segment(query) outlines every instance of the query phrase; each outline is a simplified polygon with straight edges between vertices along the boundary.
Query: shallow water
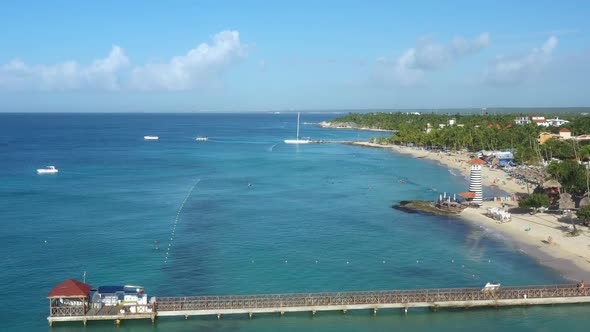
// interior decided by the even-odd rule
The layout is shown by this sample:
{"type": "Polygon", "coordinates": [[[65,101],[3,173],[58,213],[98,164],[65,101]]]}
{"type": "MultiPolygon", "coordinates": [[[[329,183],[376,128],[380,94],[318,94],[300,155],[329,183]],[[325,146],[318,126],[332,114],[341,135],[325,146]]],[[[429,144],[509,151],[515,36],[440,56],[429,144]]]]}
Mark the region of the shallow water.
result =
{"type": "MultiPolygon", "coordinates": [[[[354,290],[479,286],[491,280],[499,280],[504,284],[517,285],[565,282],[556,272],[540,266],[502,238],[453,218],[401,213],[389,207],[402,199],[433,199],[440,191],[459,192],[467,186],[465,180],[434,163],[382,150],[334,144],[294,146],[281,143],[295,134],[296,114],[28,114],[24,115],[4,114],[0,116],[0,153],[3,157],[4,172],[0,173],[0,227],[2,303],[12,309],[0,313],[3,328],[10,330],[47,330],[47,294],[54,285],[70,277],[81,279],[85,270],[88,282],[95,286],[103,284],[141,284],[152,295],[183,295],[354,290]],[[53,164],[61,170],[57,175],[36,175],[34,169],[53,164]],[[160,135],[160,141],[143,141],[143,135],[160,135]],[[195,136],[209,136],[209,142],[194,142],[195,136]]],[[[375,318],[366,311],[346,314],[320,313],[313,318],[306,314],[261,315],[252,320],[236,317],[189,319],[161,319],[154,327],[148,322],[125,322],[118,330],[290,331],[306,330],[329,331],[399,330],[552,330],[565,327],[577,331],[588,322],[587,305],[527,308],[442,311],[434,313],[417,309],[404,316],[398,311],[382,311],[375,318]]],[[[328,130],[304,124],[301,135],[317,139],[362,139],[385,134],[340,130],[328,130]]],[[[302,114],[302,122],[317,122],[334,117],[327,114],[302,114]]],[[[87,329],[99,331],[115,329],[111,322],[90,322],[87,329]]],[[[55,330],[82,330],[81,323],[57,324],[55,330]]]]}

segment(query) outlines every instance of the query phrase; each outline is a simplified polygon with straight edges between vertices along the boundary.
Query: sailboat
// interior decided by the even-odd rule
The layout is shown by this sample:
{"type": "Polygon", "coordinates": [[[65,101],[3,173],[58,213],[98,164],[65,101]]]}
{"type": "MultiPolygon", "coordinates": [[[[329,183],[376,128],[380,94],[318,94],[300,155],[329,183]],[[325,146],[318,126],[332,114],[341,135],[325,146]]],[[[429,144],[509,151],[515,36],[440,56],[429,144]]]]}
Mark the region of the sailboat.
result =
{"type": "Polygon", "coordinates": [[[310,140],[308,139],[299,139],[299,135],[300,119],[300,114],[298,111],[297,126],[297,134],[296,139],[290,139],[284,140],[284,143],[287,144],[306,144],[310,143],[310,140]]]}

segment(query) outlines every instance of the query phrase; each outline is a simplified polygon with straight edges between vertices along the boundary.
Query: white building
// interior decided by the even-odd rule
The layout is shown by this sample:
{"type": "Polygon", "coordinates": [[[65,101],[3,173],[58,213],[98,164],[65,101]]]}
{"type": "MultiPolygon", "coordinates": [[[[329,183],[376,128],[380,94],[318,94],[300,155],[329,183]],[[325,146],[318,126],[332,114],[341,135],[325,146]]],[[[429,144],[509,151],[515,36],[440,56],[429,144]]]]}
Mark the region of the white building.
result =
{"type": "Polygon", "coordinates": [[[526,125],[531,123],[531,119],[528,117],[518,117],[515,119],[515,123],[518,125],[526,125]]]}
{"type": "Polygon", "coordinates": [[[548,122],[550,126],[554,126],[558,127],[563,125],[569,123],[569,121],[561,119],[560,120],[557,116],[555,119],[548,119],[547,122],[548,122]]]}

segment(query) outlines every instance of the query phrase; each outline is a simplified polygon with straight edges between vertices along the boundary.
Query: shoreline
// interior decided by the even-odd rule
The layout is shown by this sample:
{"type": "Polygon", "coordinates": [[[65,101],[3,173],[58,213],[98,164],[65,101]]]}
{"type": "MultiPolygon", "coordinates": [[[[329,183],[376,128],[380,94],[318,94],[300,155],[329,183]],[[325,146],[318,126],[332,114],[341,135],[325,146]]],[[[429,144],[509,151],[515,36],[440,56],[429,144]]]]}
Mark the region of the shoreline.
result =
{"type": "Polygon", "coordinates": [[[359,127],[353,126],[347,123],[333,123],[324,121],[316,124],[321,128],[326,129],[342,129],[355,130],[362,131],[383,132],[390,132],[392,133],[397,131],[393,130],[376,128],[364,127],[359,127]]]}
{"type": "MultiPolygon", "coordinates": [[[[583,280],[590,280],[590,235],[588,228],[580,225],[575,226],[585,232],[575,237],[566,236],[569,224],[566,216],[554,214],[542,213],[531,215],[526,211],[519,210],[517,202],[505,202],[505,209],[512,213],[512,218],[511,222],[501,223],[485,215],[488,208],[501,206],[501,202],[485,201],[479,209],[467,208],[457,218],[470,225],[494,230],[510,239],[524,253],[542,265],[557,271],[564,278],[576,281],[583,280]],[[551,244],[546,240],[552,238],[551,244]]],[[[462,176],[469,176],[469,165],[465,163],[471,158],[463,153],[454,153],[450,154],[431,152],[426,150],[394,145],[384,145],[367,142],[354,142],[350,145],[387,149],[415,158],[437,161],[441,166],[446,167],[450,170],[460,171],[462,176]]],[[[512,195],[518,193],[527,193],[527,188],[500,170],[482,167],[482,184],[486,187],[494,186],[512,195]]]]}

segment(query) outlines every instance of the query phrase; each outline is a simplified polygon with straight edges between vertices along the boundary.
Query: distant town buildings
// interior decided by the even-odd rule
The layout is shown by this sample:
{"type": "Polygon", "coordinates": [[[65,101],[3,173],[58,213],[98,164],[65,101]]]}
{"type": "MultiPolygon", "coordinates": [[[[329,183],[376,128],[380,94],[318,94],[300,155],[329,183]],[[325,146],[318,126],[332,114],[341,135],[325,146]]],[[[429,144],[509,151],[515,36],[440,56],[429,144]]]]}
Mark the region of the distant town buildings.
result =
{"type": "Polygon", "coordinates": [[[542,127],[548,127],[552,126],[559,127],[565,124],[569,123],[569,121],[561,119],[557,117],[553,119],[546,119],[545,117],[539,116],[535,116],[530,118],[528,117],[518,117],[515,119],[515,123],[519,125],[526,125],[532,123],[534,123],[542,127]]]}

